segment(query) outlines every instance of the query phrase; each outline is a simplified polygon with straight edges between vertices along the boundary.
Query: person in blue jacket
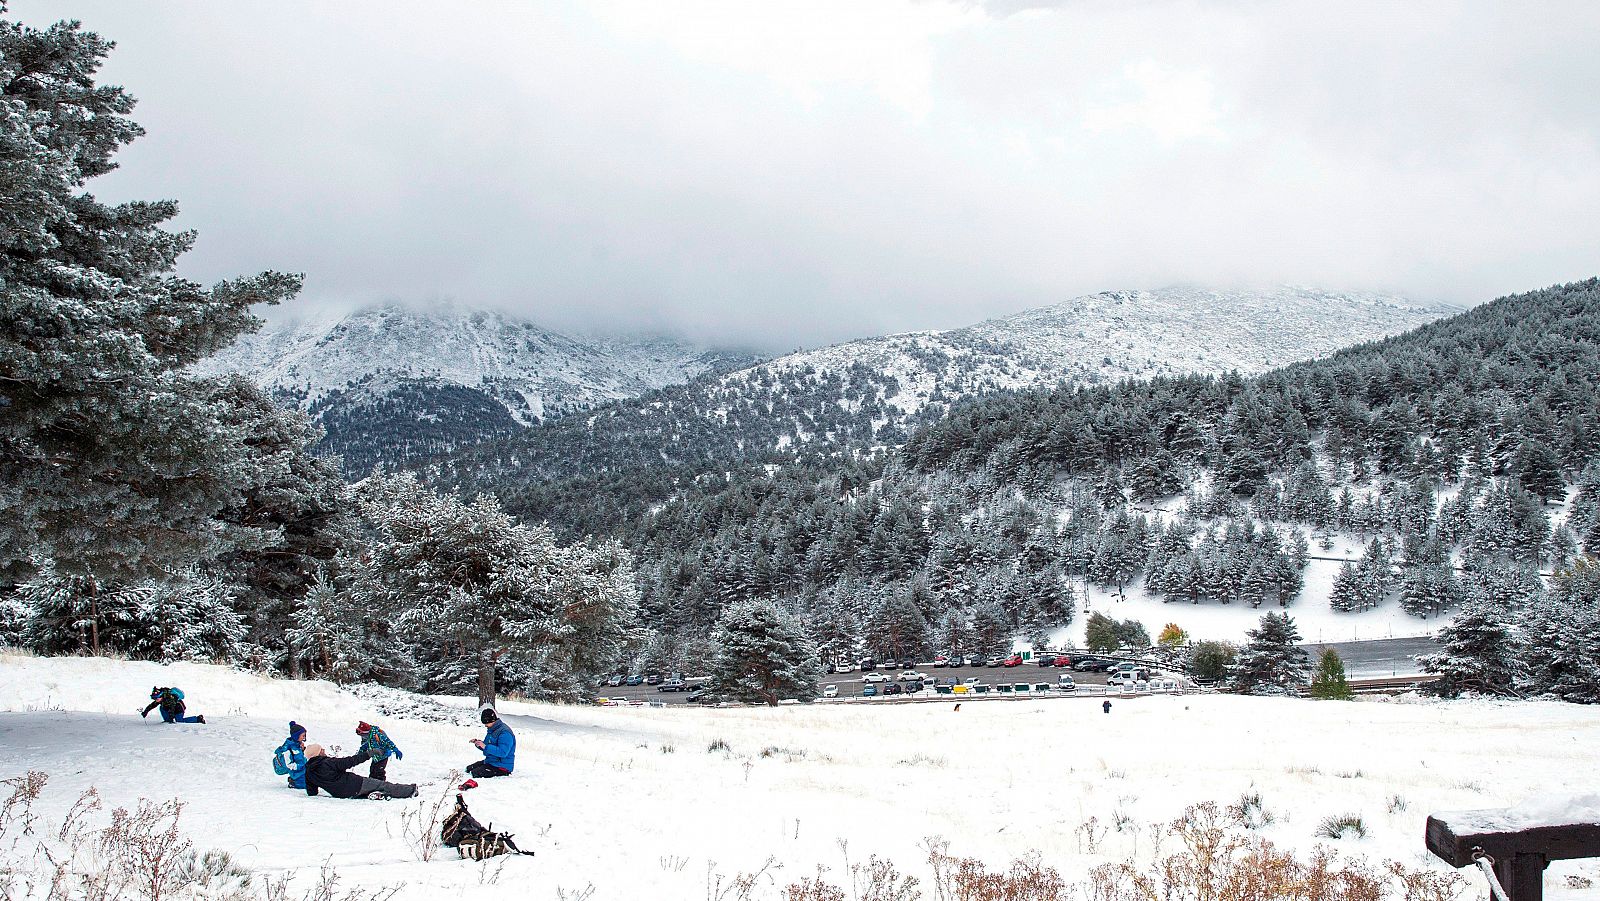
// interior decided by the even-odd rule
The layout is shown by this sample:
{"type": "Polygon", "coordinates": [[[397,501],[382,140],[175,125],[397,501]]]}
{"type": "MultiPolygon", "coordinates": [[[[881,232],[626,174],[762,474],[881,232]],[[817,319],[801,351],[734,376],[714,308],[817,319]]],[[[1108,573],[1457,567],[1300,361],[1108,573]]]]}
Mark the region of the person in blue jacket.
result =
{"type": "Polygon", "coordinates": [[[273,766],[277,774],[287,776],[287,783],[290,787],[303,790],[305,786],[305,771],[307,762],[305,752],[306,729],[295,721],[289,721],[289,737],[274,751],[273,766]]]}
{"type": "Polygon", "coordinates": [[[140,712],[142,717],[147,717],[150,711],[159,707],[163,723],[192,723],[205,724],[205,718],[199,715],[193,716],[184,716],[186,707],[182,690],[174,687],[153,687],[149,696],[152,702],[140,712]]]}
{"type": "Polygon", "coordinates": [[[484,739],[473,739],[472,744],[484,752],[484,759],[470,764],[466,769],[467,774],[472,777],[462,784],[462,790],[477,787],[476,779],[509,776],[514,769],[516,740],[514,733],[497,715],[493,707],[486,704],[480,709],[480,720],[487,727],[484,739]]]}
{"type": "Polygon", "coordinates": [[[388,759],[391,755],[396,759],[403,759],[403,754],[381,728],[364,722],[358,722],[356,733],[362,738],[360,750],[370,756],[369,778],[382,781],[387,779],[386,772],[388,759]]]}

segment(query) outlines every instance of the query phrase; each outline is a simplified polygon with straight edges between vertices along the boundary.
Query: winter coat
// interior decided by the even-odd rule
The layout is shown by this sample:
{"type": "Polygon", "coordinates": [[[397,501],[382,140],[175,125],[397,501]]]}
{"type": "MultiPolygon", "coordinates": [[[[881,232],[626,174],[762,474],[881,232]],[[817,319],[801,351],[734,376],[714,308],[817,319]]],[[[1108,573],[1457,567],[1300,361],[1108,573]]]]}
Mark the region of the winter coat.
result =
{"type": "Polygon", "coordinates": [[[362,776],[348,772],[349,769],[369,759],[363,751],[354,755],[338,758],[320,756],[307,760],[305,772],[305,790],[308,795],[315,797],[320,789],[337,798],[354,798],[359,796],[364,781],[362,776]]]}
{"type": "Polygon", "coordinates": [[[150,711],[159,707],[164,717],[169,721],[183,715],[185,711],[184,695],[180,688],[160,688],[158,694],[147,707],[143,710],[142,714],[147,716],[150,711]]]}
{"type": "Polygon", "coordinates": [[[302,789],[306,787],[306,773],[307,759],[304,753],[304,743],[295,737],[289,737],[274,751],[274,769],[281,774],[286,774],[291,787],[302,789]]]}
{"type": "Polygon", "coordinates": [[[501,720],[497,720],[487,728],[483,746],[484,762],[509,772],[514,769],[516,740],[513,731],[501,720]]]}
{"type": "Polygon", "coordinates": [[[362,737],[361,751],[367,754],[373,760],[383,760],[392,755],[397,759],[403,759],[403,754],[382,729],[373,725],[368,732],[362,737]]]}

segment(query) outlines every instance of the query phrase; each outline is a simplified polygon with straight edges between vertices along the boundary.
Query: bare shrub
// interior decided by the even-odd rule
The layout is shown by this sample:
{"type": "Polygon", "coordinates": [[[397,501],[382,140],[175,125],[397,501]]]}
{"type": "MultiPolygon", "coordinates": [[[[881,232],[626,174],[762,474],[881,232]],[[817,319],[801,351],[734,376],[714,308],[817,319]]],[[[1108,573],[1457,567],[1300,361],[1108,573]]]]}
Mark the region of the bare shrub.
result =
{"type": "Polygon", "coordinates": [[[710,742],[707,748],[707,754],[715,753],[719,751],[729,754],[733,753],[731,747],[727,741],[721,738],[717,738],[710,742]]]}
{"type": "Polygon", "coordinates": [[[446,777],[444,789],[433,800],[425,800],[402,811],[399,818],[402,837],[421,861],[427,862],[434,859],[442,845],[441,831],[457,784],[464,773],[453,768],[446,777]]]}
{"type": "Polygon", "coordinates": [[[900,874],[892,862],[872,855],[865,864],[855,864],[850,867],[854,897],[860,901],[917,901],[922,897],[918,888],[919,880],[912,876],[900,874]]]}
{"type": "Polygon", "coordinates": [[[846,901],[847,895],[843,889],[827,882],[824,877],[825,871],[819,864],[815,876],[803,877],[798,881],[789,884],[784,888],[783,901],[846,901]]]}
{"type": "Polygon", "coordinates": [[[934,875],[933,884],[937,901],[1065,901],[1076,896],[1076,892],[1056,870],[1043,865],[1036,855],[1015,861],[1006,871],[990,871],[983,862],[972,858],[957,858],[947,854],[947,843],[929,841],[925,846],[929,848],[929,863],[934,875]]]}
{"type": "Polygon", "coordinates": [[[1144,870],[1129,862],[1101,865],[1092,870],[1084,892],[1089,901],[1161,901],[1165,899],[1271,899],[1287,901],[1455,901],[1468,885],[1458,874],[1411,870],[1392,860],[1378,868],[1364,858],[1340,858],[1330,848],[1318,846],[1305,861],[1263,839],[1228,831],[1227,821],[1212,803],[1191,806],[1170,825],[1169,832],[1183,847],[1144,870]]]}

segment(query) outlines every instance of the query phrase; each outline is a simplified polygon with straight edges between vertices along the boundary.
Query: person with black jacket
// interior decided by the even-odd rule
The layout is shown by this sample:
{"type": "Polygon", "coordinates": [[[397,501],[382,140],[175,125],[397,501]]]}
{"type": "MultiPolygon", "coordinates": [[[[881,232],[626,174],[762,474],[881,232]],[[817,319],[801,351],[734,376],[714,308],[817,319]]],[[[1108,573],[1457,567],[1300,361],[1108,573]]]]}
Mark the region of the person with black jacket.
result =
{"type": "Polygon", "coordinates": [[[305,786],[307,795],[316,796],[320,789],[337,798],[365,798],[377,800],[392,798],[411,798],[417,793],[416,784],[397,784],[361,776],[347,771],[353,767],[370,759],[365,751],[347,757],[335,758],[327,756],[325,750],[318,743],[306,746],[305,786]]]}

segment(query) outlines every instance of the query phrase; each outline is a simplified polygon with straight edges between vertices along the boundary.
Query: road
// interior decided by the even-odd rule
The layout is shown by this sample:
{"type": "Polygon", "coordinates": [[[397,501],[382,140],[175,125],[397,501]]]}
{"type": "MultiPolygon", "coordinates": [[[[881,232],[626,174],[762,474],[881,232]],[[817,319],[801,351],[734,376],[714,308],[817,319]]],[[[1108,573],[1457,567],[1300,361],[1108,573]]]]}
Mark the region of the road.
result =
{"type": "Polygon", "coordinates": [[[1436,639],[1429,637],[1418,637],[1330,643],[1308,643],[1302,646],[1311,655],[1313,666],[1322,647],[1333,648],[1343,660],[1347,675],[1352,678],[1360,676],[1394,676],[1415,674],[1421,671],[1413,659],[1415,655],[1436,652],[1440,646],[1436,639]]]}
{"type": "MultiPolygon", "coordinates": [[[[968,667],[936,668],[927,663],[915,669],[929,678],[924,691],[932,694],[932,679],[937,678],[946,683],[977,677],[990,685],[1023,682],[1031,684],[1042,682],[1057,683],[1060,674],[1071,674],[1078,685],[1104,685],[1107,677],[1101,673],[1079,673],[1066,668],[1042,667],[1028,662],[1016,667],[968,667]]],[[[671,704],[686,704],[686,692],[659,692],[656,686],[607,687],[596,690],[599,696],[610,698],[659,700],[671,704]]],[[[819,684],[823,687],[832,684],[838,685],[838,697],[858,697],[863,687],[862,673],[824,675],[819,684]]],[[[894,679],[901,670],[876,670],[894,679]]]]}

